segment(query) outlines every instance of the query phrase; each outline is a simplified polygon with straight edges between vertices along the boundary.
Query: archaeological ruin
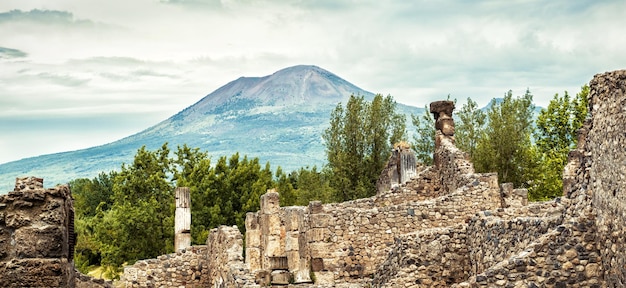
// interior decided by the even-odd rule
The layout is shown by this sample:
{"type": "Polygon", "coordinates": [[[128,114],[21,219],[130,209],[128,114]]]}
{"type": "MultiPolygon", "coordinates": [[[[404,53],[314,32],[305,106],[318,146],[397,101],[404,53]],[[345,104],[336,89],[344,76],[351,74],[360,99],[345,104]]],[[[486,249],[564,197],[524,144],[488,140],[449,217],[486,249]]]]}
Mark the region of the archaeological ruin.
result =
{"type": "MultiPolygon", "coordinates": [[[[626,141],[626,70],[597,74],[590,83],[589,116],[580,130],[577,150],[570,151],[568,163],[563,173],[564,185],[563,197],[547,202],[529,203],[526,190],[507,184],[499,185],[496,173],[476,173],[466,154],[455,147],[453,112],[455,103],[448,101],[432,102],[429,108],[436,121],[436,147],[433,166],[420,166],[408,147],[396,147],[377,184],[378,193],[374,197],[339,203],[323,204],[314,200],[307,206],[280,207],[278,191],[269,191],[260,198],[260,211],[246,214],[244,235],[235,227],[222,226],[211,230],[205,246],[189,246],[189,189],[179,188],[176,192],[176,253],[138,261],[125,269],[119,284],[123,287],[261,287],[274,286],[309,287],[624,287],[626,283],[626,233],[624,229],[626,212],[626,141]]],[[[111,287],[111,283],[81,275],[75,270],[71,259],[74,242],[72,197],[67,185],[44,190],[41,179],[31,177],[18,180],[14,191],[0,197],[0,287],[111,287]]]]}

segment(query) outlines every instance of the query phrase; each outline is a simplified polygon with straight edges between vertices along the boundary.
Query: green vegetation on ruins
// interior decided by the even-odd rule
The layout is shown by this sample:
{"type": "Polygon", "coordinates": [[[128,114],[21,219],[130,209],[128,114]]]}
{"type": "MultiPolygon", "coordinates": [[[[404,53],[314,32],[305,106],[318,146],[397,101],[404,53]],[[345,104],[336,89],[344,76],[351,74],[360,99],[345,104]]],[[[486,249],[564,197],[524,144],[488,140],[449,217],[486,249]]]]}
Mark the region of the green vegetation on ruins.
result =
{"type": "MultiPolygon", "coordinates": [[[[307,166],[288,173],[278,167],[273,171],[269,163],[259,163],[259,159],[237,154],[213,159],[204,151],[184,145],[171,152],[166,142],[157,150],[138,149],[131,164],[123,164],[118,172],[103,173],[92,179],[74,179],[70,184],[75,200],[77,241],[75,257],[75,266],[84,273],[96,266],[101,266],[106,278],[115,278],[123,265],[173,252],[174,224],[174,191],[176,187],[190,187],[192,220],[191,230],[192,244],[204,244],[210,229],[223,225],[237,225],[243,232],[245,213],[259,210],[259,197],[269,189],[274,188],[280,191],[281,206],[307,205],[309,201],[340,202],[375,195],[375,184],[390,155],[392,144],[406,140],[405,118],[396,111],[396,104],[391,96],[376,95],[370,103],[360,96],[351,96],[345,106],[340,103],[330,115],[330,124],[323,134],[327,157],[327,165],[321,168],[307,166]]],[[[498,172],[500,182],[513,182],[516,187],[528,188],[530,200],[545,200],[560,196],[562,192],[561,175],[569,152],[576,144],[576,130],[580,128],[587,115],[588,86],[584,86],[572,99],[566,91],[562,96],[556,94],[548,106],[542,109],[534,122],[532,95],[529,91],[515,98],[509,90],[500,101],[493,100],[486,111],[479,110],[476,103],[470,98],[455,114],[457,147],[468,153],[474,163],[477,172],[498,172]]],[[[427,109],[424,115],[412,115],[415,133],[412,145],[420,162],[431,165],[434,146],[434,130],[433,119],[427,109]]]]}

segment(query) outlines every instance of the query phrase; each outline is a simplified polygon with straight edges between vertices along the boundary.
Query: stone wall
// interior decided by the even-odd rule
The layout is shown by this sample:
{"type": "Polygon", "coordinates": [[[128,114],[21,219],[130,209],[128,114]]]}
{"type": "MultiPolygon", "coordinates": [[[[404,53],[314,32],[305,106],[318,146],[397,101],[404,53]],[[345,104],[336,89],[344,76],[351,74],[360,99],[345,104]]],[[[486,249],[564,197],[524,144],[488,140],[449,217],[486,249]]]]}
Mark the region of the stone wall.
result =
{"type": "Polygon", "coordinates": [[[587,188],[593,190],[593,207],[597,209],[598,243],[601,248],[604,277],[609,287],[622,287],[626,285],[626,230],[624,226],[626,220],[626,107],[626,70],[597,74],[591,82],[590,100],[589,104],[593,119],[587,138],[588,150],[594,159],[589,172],[591,180],[587,188]]]}
{"type": "Polygon", "coordinates": [[[469,266],[468,247],[466,243],[468,239],[465,225],[458,225],[451,227],[426,229],[413,233],[403,235],[396,239],[394,247],[383,264],[379,266],[372,282],[374,287],[448,287],[452,284],[466,280],[469,275],[467,270],[469,266]]]}
{"type": "Polygon", "coordinates": [[[254,280],[245,265],[243,255],[243,241],[241,233],[236,226],[221,226],[211,230],[207,240],[207,261],[208,269],[207,273],[209,286],[218,288],[225,287],[256,287],[254,280]]]}
{"type": "Polygon", "coordinates": [[[485,211],[477,214],[470,222],[467,229],[470,265],[466,268],[471,275],[482,273],[486,268],[491,267],[521,251],[527,246],[547,232],[552,230],[563,222],[563,205],[553,206],[554,202],[547,205],[536,204],[536,209],[526,209],[528,213],[517,210],[513,213],[507,215],[504,211],[499,212],[485,211]]]}
{"type": "Polygon", "coordinates": [[[75,271],[75,287],[78,288],[113,288],[112,281],[110,281],[98,278],[94,278],[90,276],[86,275],[83,274],[76,270],[75,271]]]}
{"type": "MultiPolygon", "coordinates": [[[[324,204],[313,202],[307,207],[280,207],[278,193],[270,192],[261,197],[261,210],[256,213],[248,213],[246,221],[246,262],[250,271],[263,271],[270,276],[266,284],[286,284],[289,278],[294,283],[311,283],[311,274],[319,285],[337,285],[369,279],[386,260],[396,240],[406,234],[438,227],[448,227],[467,222],[479,211],[499,209],[503,202],[496,174],[475,174],[472,166],[463,153],[454,147],[449,138],[439,140],[439,167],[431,167],[423,170],[410,181],[373,197],[340,203],[324,204]]],[[[438,270],[445,270],[445,265],[438,270]]]]}
{"type": "Polygon", "coordinates": [[[73,209],[70,189],[66,185],[48,189],[43,189],[43,179],[31,177],[17,179],[14,191],[0,197],[0,287],[74,287],[74,280],[73,253],[75,236],[73,229],[73,209]]]}
{"type": "Polygon", "coordinates": [[[123,275],[120,280],[124,287],[204,287],[210,283],[209,278],[209,271],[208,250],[206,246],[192,246],[180,250],[175,253],[160,256],[155,259],[150,259],[137,261],[134,265],[125,267],[123,275]]]}

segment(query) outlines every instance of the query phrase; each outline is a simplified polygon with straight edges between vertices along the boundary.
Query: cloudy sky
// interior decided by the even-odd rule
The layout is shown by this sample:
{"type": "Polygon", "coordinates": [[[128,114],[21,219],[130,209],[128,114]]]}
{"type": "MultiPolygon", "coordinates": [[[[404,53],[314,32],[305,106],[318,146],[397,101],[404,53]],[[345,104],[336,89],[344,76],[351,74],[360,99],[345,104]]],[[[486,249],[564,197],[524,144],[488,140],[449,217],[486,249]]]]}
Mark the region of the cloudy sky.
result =
{"type": "Polygon", "coordinates": [[[463,102],[469,96],[481,105],[511,89],[516,96],[530,88],[538,105],[545,105],[555,93],[575,93],[597,73],[626,68],[626,1],[544,1],[522,0],[502,1],[432,0],[414,1],[396,0],[111,0],[1,0],[0,8],[0,163],[37,155],[79,149],[107,143],[140,131],[178,112],[224,84],[241,76],[265,76],[285,67],[300,64],[317,65],[371,92],[393,95],[398,102],[420,106],[449,95],[463,102]]]}

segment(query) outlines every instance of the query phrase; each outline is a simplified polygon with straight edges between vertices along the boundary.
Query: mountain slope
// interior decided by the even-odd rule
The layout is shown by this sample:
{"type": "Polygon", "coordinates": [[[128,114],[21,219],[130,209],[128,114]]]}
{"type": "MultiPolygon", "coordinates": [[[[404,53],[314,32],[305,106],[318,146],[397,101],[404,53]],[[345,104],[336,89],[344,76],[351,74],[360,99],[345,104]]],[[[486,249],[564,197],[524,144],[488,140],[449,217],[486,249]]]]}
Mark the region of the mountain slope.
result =
{"type": "MultiPolygon", "coordinates": [[[[330,113],[339,102],[345,103],[351,94],[361,95],[370,100],[375,95],[362,89],[319,67],[302,65],[286,68],[264,77],[242,77],[223,86],[177,114],[139,133],[105,145],[74,151],[33,157],[0,165],[0,193],[11,190],[16,176],[30,175],[43,177],[47,186],[67,182],[72,179],[84,177],[93,178],[100,172],[118,169],[123,162],[130,163],[137,150],[144,145],[149,149],[156,149],[167,141],[172,151],[179,145],[186,144],[191,147],[198,147],[209,152],[212,157],[229,156],[237,152],[253,157],[259,157],[263,164],[268,160],[274,169],[281,165],[284,171],[290,171],[305,165],[323,165],[325,156],[321,134],[328,125],[330,113]]],[[[398,104],[401,113],[422,113],[423,109],[398,104]]]]}

